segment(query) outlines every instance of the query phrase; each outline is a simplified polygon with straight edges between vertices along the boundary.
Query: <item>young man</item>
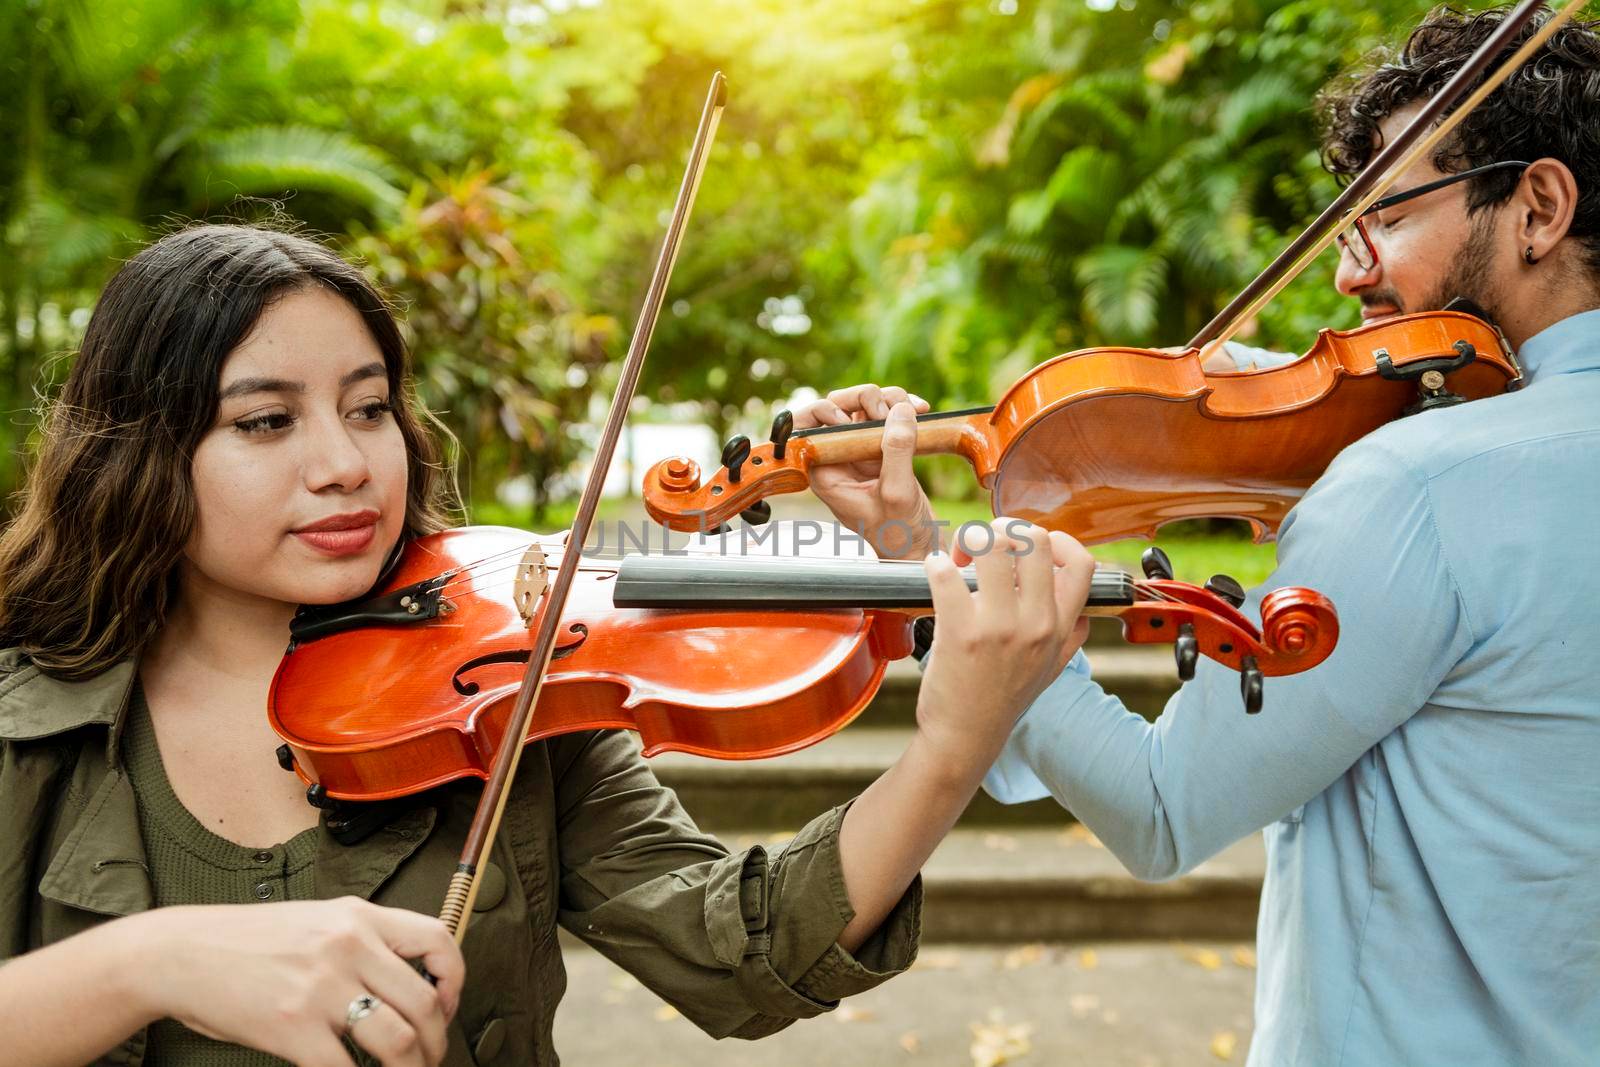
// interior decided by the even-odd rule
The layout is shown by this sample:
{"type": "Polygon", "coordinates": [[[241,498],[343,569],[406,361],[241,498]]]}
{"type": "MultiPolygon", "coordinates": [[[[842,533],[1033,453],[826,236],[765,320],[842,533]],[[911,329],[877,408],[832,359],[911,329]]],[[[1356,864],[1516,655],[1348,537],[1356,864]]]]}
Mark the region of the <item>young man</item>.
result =
{"type": "MultiPolygon", "coordinates": [[[[1366,322],[1471,298],[1501,327],[1521,360],[1528,385],[1518,392],[1398,420],[1346,449],[1291,513],[1279,533],[1277,569],[1245,608],[1258,611],[1261,592],[1301,584],[1327,593],[1342,615],[1340,646],[1322,666],[1296,677],[1268,679],[1261,715],[1242,714],[1237,675],[1207,660],[1152,726],[1090,682],[1081,658],[1025,713],[985,786],[1010,802],[1055,795],[1140,877],[1173,878],[1246,835],[1266,827],[1268,866],[1258,928],[1257,1026],[1252,1065],[1590,1064],[1600,1052],[1600,586],[1587,538],[1600,523],[1600,45],[1593,23],[1565,27],[1426,160],[1397,182],[1391,205],[1368,215],[1341,252],[1337,286],[1360,301],[1366,322]]],[[[1325,156],[1334,171],[1357,172],[1474,50],[1505,11],[1467,16],[1441,10],[1418,26],[1400,55],[1330,101],[1325,156]]],[[[915,518],[927,502],[908,490],[910,406],[896,404],[880,477],[820,487],[843,516],[877,509],[915,518]]],[[[881,390],[855,390],[838,407],[884,407],[881,390]]]]}

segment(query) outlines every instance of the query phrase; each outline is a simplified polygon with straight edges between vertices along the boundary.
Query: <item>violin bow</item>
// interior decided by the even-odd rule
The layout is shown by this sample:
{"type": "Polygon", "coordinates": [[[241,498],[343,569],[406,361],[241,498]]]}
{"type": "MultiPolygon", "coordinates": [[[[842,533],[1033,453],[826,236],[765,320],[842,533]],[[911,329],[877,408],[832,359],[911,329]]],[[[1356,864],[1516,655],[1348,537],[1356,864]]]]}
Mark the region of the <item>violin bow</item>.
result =
{"type": "Polygon", "coordinates": [[[1546,5],[1543,0],[1523,0],[1390,144],[1386,145],[1348,186],[1282,253],[1187,343],[1190,349],[1220,348],[1331,244],[1347,219],[1359,216],[1444,137],[1582,7],[1586,0],[1569,0],[1468,96],[1460,107],[1440,121],[1440,116],[1467,93],[1467,89],[1546,5]]]}
{"type": "Polygon", "coordinates": [[[640,312],[583,493],[565,544],[577,550],[563,552],[554,583],[547,591],[530,657],[501,743],[470,826],[456,872],[452,876],[440,914],[458,944],[462,942],[480,882],[480,869],[498,830],[539,693],[554,650],[556,633],[581,559],[581,548],[590,530],[599,499],[643,367],[643,363],[727,96],[726,79],[719,71],[713,75],[680,189],[640,312]]]}

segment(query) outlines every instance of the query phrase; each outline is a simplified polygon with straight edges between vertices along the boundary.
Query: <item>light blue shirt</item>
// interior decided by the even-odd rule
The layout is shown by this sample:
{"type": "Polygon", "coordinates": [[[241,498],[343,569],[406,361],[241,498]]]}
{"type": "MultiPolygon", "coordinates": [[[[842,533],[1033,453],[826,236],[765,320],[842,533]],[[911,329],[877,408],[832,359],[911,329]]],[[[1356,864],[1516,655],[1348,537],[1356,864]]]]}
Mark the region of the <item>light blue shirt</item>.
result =
{"type": "Polygon", "coordinates": [[[1342,620],[1338,647],[1323,665],[1294,677],[1266,679],[1264,711],[1245,716],[1236,674],[1206,659],[1151,726],[1091,681],[1081,657],[1026,712],[984,785],[993,796],[1013,802],[1055,795],[1140,878],[1170,879],[1264,826],[1268,864],[1259,916],[1256,1032],[1248,1063],[1262,1067],[1349,1065],[1589,1065],[1600,1062],[1600,508],[1600,310],[1562,320],[1529,340],[1519,354],[1530,383],[1521,391],[1397,420],[1346,448],[1289,514],[1279,533],[1277,568],[1244,609],[1257,618],[1263,591],[1303,584],[1330,596],[1342,620]]]}

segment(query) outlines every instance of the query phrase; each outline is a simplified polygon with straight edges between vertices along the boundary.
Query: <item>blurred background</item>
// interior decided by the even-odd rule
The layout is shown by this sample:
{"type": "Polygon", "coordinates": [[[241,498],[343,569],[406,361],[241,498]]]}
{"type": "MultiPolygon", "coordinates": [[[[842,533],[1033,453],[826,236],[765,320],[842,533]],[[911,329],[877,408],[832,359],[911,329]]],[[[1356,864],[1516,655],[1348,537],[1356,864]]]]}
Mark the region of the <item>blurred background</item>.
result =
{"type": "MultiPolygon", "coordinates": [[[[1103,343],[1150,346],[1182,344],[1336,192],[1318,164],[1314,99],[1319,86],[1379,44],[1395,42],[1428,5],[1411,0],[433,0],[0,0],[0,497],[19,486],[38,405],[62,381],[103,281],[140,244],[186,220],[293,217],[325,233],[403,305],[424,401],[454,430],[470,518],[547,530],[564,526],[643,291],[711,72],[725,71],[732,92],[648,364],[604,518],[638,514],[628,495],[650,461],[678,452],[708,461],[731,432],[764,437],[774,407],[856,381],[905,384],[943,408],[988,404],[1027,367],[1060,352],[1103,343]]],[[[1242,1059],[1248,1039],[1251,935],[1262,860],[1253,840],[1173,885],[1139,888],[1069,816],[1049,802],[1006,810],[979,802],[928,872],[930,936],[923,966],[864,1003],[758,1046],[713,1047],[597,958],[575,949],[561,1042],[576,1062],[797,1063],[976,1062],[1192,1063],[1242,1059]]],[[[805,817],[870,782],[909,736],[916,678],[897,674],[861,723],[814,750],[737,773],[705,761],[658,761],[698,816],[733,842],[784,839],[805,817]]],[[[1331,255],[1260,316],[1247,343],[1304,352],[1320,327],[1356,325],[1357,307],[1333,293],[1331,255]]],[[[1266,576],[1272,553],[1223,523],[1164,536],[1183,578],[1230,570],[1248,585],[1266,576]]],[[[1119,648],[1099,643],[1096,674],[1133,706],[1153,716],[1176,684],[1166,650],[1119,648]]],[[[942,518],[985,515],[969,473],[955,461],[924,461],[942,518]]],[[[1104,548],[1125,562],[1143,545],[1104,548]]]]}
{"type": "MultiPolygon", "coordinates": [[[[940,407],[988,403],[1023,370],[1056,353],[1097,344],[1178,345],[1335,192],[1318,166],[1312,100],[1320,84],[1423,11],[1420,2],[1080,0],[494,0],[0,0],[0,436],[0,493],[16,488],[37,397],[60,381],[104,279],[135,247],[184,220],[290,215],[329,235],[405,305],[424,399],[454,428],[473,516],[558,526],[581,468],[596,400],[608,398],[711,71],[730,77],[728,108],[649,361],[630,452],[638,472],[664,453],[710,454],[730,432],[763,432],[776,402],[858,381],[907,383],[940,407]]],[[[1318,326],[1355,324],[1355,311],[1330,290],[1331,258],[1261,316],[1251,343],[1304,351],[1318,326]]],[[[971,497],[970,475],[933,463],[927,473],[940,497],[971,497]]]]}

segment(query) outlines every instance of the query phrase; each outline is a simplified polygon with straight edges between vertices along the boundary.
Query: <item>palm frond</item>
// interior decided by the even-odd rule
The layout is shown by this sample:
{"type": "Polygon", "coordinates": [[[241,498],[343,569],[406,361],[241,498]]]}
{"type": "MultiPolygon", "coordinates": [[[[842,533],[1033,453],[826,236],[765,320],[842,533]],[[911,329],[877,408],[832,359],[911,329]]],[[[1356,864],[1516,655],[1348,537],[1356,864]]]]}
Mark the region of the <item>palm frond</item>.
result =
{"type": "Polygon", "coordinates": [[[1107,336],[1127,340],[1148,337],[1157,326],[1160,300],[1166,290],[1167,262],[1157,250],[1120,245],[1101,245],[1080,256],[1075,273],[1083,291],[1084,314],[1107,336]]]}
{"type": "Polygon", "coordinates": [[[1049,131],[1070,132],[1072,141],[1080,143],[1097,140],[1120,145],[1131,143],[1138,134],[1138,122],[1122,104],[1092,81],[1085,80],[1067,84],[1053,91],[1028,115],[1014,141],[1013,158],[1026,156],[1049,131]]]}
{"type": "Polygon", "coordinates": [[[312,189],[336,195],[385,216],[394,214],[404,202],[404,194],[390,181],[395,172],[379,152],[341,133],[304,126],[255,126],[232,131],[207,139],[205,150],[211,169],[208,181],[231,184],[239,194],[271,194],[293,189],[312,189]]]}
{"type": "Polygon", "coordinates": [[[1277,70],[1268,70],[1257,74],[1231,92],[1219,110],[1216,119],[1217,134],[1229,145],[1241,146],[1263,129],[1281,125],[1284,121],[1308,110],[1306,89],[1288,74],[1277,70]]]}

